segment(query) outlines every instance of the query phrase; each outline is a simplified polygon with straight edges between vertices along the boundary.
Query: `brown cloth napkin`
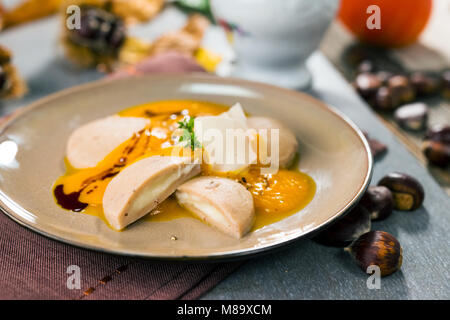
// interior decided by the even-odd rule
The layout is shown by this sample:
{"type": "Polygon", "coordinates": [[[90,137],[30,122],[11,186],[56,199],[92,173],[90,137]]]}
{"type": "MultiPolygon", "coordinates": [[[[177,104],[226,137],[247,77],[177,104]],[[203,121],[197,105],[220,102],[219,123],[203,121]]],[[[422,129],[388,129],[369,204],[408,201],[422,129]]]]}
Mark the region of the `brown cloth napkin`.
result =
{"type": "MultiPolygon", "coordinates": [[[[240,262],[218,263],[158,262],[106,254],[78,248],[46,238],[19,225],[3,214],[0,215],[0,299],[195,299],[213,287],[239,266],[240,262]],[[79,270],[81,289],[73,288],[73,269],[69,266],[78,266],[79,270]]],[[[190,58],[174,53],[168,53],[144,61],[130,70],[122,71],[115,75],[121,77],[131,74],[163,72],[181,72],[202,71],[203,69],[190,58]]]]}

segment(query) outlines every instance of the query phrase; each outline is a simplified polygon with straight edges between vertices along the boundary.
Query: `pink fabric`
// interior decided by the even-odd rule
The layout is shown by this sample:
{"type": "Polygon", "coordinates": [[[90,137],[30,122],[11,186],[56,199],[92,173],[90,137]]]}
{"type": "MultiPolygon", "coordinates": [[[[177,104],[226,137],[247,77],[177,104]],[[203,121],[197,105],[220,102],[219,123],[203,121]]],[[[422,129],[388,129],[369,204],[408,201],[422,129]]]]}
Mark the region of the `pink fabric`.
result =
{"type": "Polygon", "coordinates": [[[198,64],[190,57],[174,52],[169,52],[167,53],[158,55],[144,60],[134,66],[123,69],[111,74],[109,77],[114,78],[119,78],[139,74],[166,73],[193,72],[205,72],[205,69],[198,64]]]}
{"type": "MultiPolygon", "coordinates": [[[[21,226],[10,219],[5,215],[0,213],[0,299],[195,299],[214,286],[239,266],[240,262],[220,263],[201,263],[157,262],[112,255],[82,249],[48,239],[21,226]],[[68,277],[67,268],[72,265],[80,266],[81,289],[68,289],[67,284],[68,277]]],[[[117,72],[111,77],[122,77],[134,74],[164,72],[176,72],[205,71],[190,58],[174,53],[168,53],[145,60],[133,68],[117,72]]]]}
{"type": "Polygon", "coordinates": [[[236,262],[224,263],[205,263],[157,262],[112,255],[81,249],[48,239],[21,226],[4,215],[0,213],[0,287],[0,299],[106,299],[196,299],[214,286],[240,265],[236,262]],[[72,265],[80,266],[81,289],[68,289],[67,284],[68,277],[67,268],[72,265]]]}

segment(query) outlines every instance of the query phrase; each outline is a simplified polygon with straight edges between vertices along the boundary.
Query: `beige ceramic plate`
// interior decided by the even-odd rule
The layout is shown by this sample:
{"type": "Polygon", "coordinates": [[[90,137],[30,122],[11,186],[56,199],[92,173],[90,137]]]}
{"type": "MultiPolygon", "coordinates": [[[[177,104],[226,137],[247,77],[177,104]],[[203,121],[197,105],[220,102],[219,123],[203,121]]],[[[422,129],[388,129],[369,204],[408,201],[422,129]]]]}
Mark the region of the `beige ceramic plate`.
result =
{"type": "Polygon", "coordinates": [[[15,116],[0,128],[0,205],[5,213],[22,225],[49,237],[78,246],[113,253],[153,258],[176,259],[207,259],[245,256],[277,247],[309,234],[340,216],[357,201],[369,183],[372,167],[371,155],[366,140],[353,123],[323,103],[307,95],[257,83],[202,75],[162,75],[107,81],[102,81],[67,90],[39,101],[15,116]],[[53,199],[51,189],[53,183],[64,171],[63,160],[67,138],[74,129],[82,124],[114,113],[128,107],[146,102],[170,99],[191,99],[208,101],[231,105],[239,101],[250,114],[276,117],[294,130],[300,143],[301,159],[299,165],[301,170],[312,176],[317,185],[317,192],[311,203],[303,210],[281,221],[258,230],[239,240],[223,235],[195,219],[185,218],[164,222],[139,221],[123,232],[116,232],[110,229],[98,218],[84,214],[65,211],[56,205],[53,199]],[[172,235],[177,235],[178,241],[171,240],[172,235]]]}

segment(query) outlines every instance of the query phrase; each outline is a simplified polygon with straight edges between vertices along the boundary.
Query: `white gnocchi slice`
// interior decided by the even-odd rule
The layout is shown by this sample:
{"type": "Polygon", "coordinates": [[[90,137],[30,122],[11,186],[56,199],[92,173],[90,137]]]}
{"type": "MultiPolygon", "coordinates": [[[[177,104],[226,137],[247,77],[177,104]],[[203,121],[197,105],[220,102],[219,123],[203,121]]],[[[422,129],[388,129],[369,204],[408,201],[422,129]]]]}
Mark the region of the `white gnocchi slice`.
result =
{"type": "Polygon", "coordinates": [[[285,168],[291,165],[298,150],[298,142],[293,132],[279,121],[275,119],[267,117],[247,117],[247,123],[249,127],[257,131],[261,129],[268,129],[265,141],[265,145],[267,149],[267,152],[270,158],[272,148],[276,148],[278,144],[279,163],[279,167],[285,168]],[[278,141],[272,141],[270,130],[273,129],[279,129],[278,141]]]}
{"type": "Polygon", "coordinates": [[[82,126],[73,131],[68,140],[66,151],[67,158],[71,165],[76,168],[87,168],[95,166],[117,147],[150,124],[150,119],[135,117],[123,117],[115,115],[93,121],[82,126]]]}
{"type": "Polygon", "coordinates": [[[195,118],[194,125],[194,131],[196,136],[204,149],[204,160],[211,167],[211,171],[216,172],[240,172],[257,162],[257,156],[256,152],[257,146],[257,137],[254,132],[248,130],[246,116],[240,104],[236,104],[229,110],[219,115],[215,116],[203,116],[195,118]]]}
{"type": "Polygon", "coordinates": [[[120,230],[144,216],[154,209],[156,206],[167,198],[182,184],[189,179],[200,173],[200,164],[196,163],[191,163],[191,159],[180,157],[158,156],[152,156],[138,161],[130,165],[124,169],[116,176],[111,180],[106,189],[103,198],[103,208],[105,216],[110,225],[116,230],[120,230]]]}
{"type": "Polygon", "coordinates": [[[250,192],[243,186],[239,183],[233,180],[219,177],[205,176],[195,178],[178,187],[176,194],[177,199],[180,205],[184,207],[209,225],[235,238],[241,238],[250,230],[253,224],[255,216],[253,198],[250,192]]]}

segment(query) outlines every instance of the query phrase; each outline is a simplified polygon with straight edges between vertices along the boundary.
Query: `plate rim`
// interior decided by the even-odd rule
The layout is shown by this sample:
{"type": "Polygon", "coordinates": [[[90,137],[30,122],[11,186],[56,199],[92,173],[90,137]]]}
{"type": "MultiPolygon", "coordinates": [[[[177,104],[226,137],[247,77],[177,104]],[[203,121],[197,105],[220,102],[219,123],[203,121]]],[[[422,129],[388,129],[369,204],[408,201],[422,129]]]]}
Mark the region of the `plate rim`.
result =
{"type": "MultiPolygon", "coordinates": [[[[102,246],[90,245],[77,241],[67,239],[43,230],[30,223],[14,212],[4,201],[5,194],[0,188],[0,211],[20,225],[34,232],[51,239],[80,248],[109,254],[153,260],[166,261],[225,261],[241,259],[273,251],[282,247],[286,247],[300,239],[311,236],[327,226],[332,222],[340,218],[353,207],[357,204],[369,185],[373,174],[373,158],[368,141],[360,128],[347,116],[332,105],[326,103],[306,93],[283,88],[274,85],[247,80],[229,77],[224,78],[207,74],[194,72],[192,73],[180,73],[137,75],[132,76],[139,79],[148,78],[188,78],[192,80],[209,80],[241,86],[253,86],[265,88],[302,99],[308,100],[326,111],[330,112],[340,119],[357,134],[364,147],[367,164],[367,169],[363,182],[353,197],[343,207],[321,224],[300,234],[296,234],[286,239],[284,238],[268,245],[256,248],[240,249],[201,255],[168,255],[141,253],[131,253],[113,249],[109,249],[102,246]]],[[[48,102],[66,95],[106,85],[111,82],[125,82],[130,77],[116,78],[106,78],[70,87],[41,98],[24,107],[20,107],[7,116],[6,120],[0,124],[0,136],[13,123],[23,115],[43,106],[48,102]]]]}

